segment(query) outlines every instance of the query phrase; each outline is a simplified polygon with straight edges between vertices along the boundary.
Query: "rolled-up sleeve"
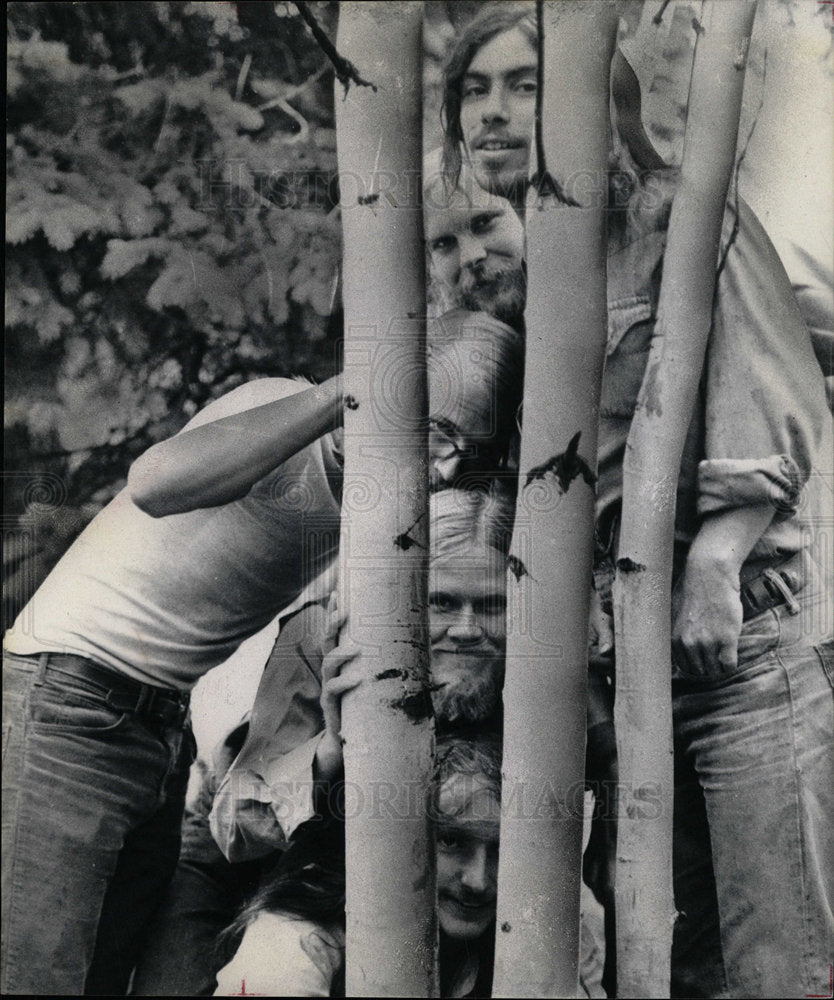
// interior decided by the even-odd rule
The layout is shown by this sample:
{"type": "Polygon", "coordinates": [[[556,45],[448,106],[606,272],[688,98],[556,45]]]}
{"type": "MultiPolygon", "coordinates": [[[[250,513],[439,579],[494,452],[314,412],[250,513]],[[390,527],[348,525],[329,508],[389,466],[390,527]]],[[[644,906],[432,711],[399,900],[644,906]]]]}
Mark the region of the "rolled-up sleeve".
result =
{"type": "MultiPolygon", "coordinates": [[[[706,425],[705,458],[699,465],[699,513],[708,514],[763,501],[771,503],[777,520],[790,519],[800,503],[802,490],[815,470],[828,466],[831,429],[821,371],[813,353],[810,336],[779,257],[753,211],[742,201],[739,206],[739,225],[718,282],[706,371],[706,425]]],[[[730,240],[735,214],[728,208],[722,247],[730,240]]]]}
{"type": "Polygon", "coordinates": [[[271,760],[261,774],[243,768],[230,770],[218,789],[210,817],[212,835],[229,861],[238,862],[264,857],[272,851],[286,847],[296,829],[315,815],[315,786],[313,770],[315,754],[323,732],[287,752],[271,760]]]}
{"type": "Polygon", "coordinates": [[[312,769],[315,752],[323,730],[323,717],[320,709],[322,641],[327,622],[327,612],[318,602],[305,606],[284,623],[264,671],[256,696],[246,743],[217,789],[210,818],[211,832],[224,855],[232,862],[258,859],[276,849],[282,849],[298,825],[313,815],[312,769]]]}
{"type": "Polygon", "coordinates": [[[787,517],[794,513],[797,509],[804,477],[796,462],[788,455],[774,455],[764,459],[718,459],[701,461],[698,471],[698,513],[702,515],[721,512],[747,505],[770,503],[778,516],[787,517]]]}

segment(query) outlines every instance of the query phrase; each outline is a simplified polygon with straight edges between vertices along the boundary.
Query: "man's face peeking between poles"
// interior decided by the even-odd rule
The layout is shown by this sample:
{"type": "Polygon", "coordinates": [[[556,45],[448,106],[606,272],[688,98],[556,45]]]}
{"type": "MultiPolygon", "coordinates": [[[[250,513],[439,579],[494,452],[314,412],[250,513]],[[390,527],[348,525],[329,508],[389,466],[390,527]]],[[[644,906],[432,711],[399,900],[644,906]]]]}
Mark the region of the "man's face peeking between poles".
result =
{"type": "Polygon", "coordinates": [[[505,562],[492,550],[474,550],[466,559],[434,560],[430,568],[428,605],[430,640],[430,661],[433,707],[439,722],[448,723],[486,719],[497,709],[503,684],[506,635],[506,581],[505,562]]]}
{"type": "Polygon", "coordinates": [[[523,338],[512,328],[486,314],[455,310],[429,323],[428,333],[429,429],[430,481],[433,489],[456,485],[472,485],[472,480],[507,468],[511,455],[511,441],[516,430],[515,417],[521,400],[523,385],[523,338]]]}
{"type": "Polygon", "coordinates": [[[437,851],[438,917],[442,932],[452,940],[471,941],[486,933],[495,918],[496,909],[500,802],[495,790],[483,775],[455,774],[450,776],[440,788],[435,823],[437,851]]]}
{"type": "Polygon", "coordinates": [[[445,306],[485,312],[512,326],[519,327],[523,314],[526,291],[523,260],[525,252],[524,230],[521,221],[508,201],[484,191],[473,182],[447,195],[441,195],[439,181],[431,188],[440,196],[431,200],[427,191],[425,222],[430,274],[438,297],[445,306]]]}

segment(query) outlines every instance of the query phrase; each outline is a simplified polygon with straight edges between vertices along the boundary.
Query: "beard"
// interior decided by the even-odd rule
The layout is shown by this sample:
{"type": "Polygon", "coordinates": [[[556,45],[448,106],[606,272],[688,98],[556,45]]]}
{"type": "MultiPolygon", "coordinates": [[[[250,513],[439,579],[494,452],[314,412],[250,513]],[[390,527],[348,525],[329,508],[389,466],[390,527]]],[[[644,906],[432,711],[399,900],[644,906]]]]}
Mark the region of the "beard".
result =
{"type": "Polygon", "coordinates": [[[503,684],[503,671],[486,669],[472,672],[456,678],[453,683],[440,686],[432,691],[431,695],[435,718],[440,725],[482,722],[494,715],[500,706],[503,684]]]}
{"type": "Polygon", "coordinates": [[[470,311],[486,313],[518,330],[522,324],[526,299],[526,274],[523,266],[507,269],[493,269],[487,266],[483,266],[465,271],[461,276],[457,291],[459,306],[470,311]]]}

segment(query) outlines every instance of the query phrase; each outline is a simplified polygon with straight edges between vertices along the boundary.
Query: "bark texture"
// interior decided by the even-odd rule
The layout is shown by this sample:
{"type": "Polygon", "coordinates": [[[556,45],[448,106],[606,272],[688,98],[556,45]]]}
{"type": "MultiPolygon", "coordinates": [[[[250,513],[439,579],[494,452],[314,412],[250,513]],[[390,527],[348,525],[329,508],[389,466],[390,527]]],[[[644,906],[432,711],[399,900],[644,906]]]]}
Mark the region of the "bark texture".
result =
{"type": "Polygon", "coordinates": [[[756,2],[705,3],[694,64],[680,185],[673,204],[656,327],[624,460],[624,500],[617,576],[614,589],[617,662],[616,725],[618,740],[620,792],[616,886],[617,914],[618,993],[632,998],[669,996],[672,936],[675,912],[672,888],[672,838],[673,782],[671,687],[671,593],[676,489],[685,436],[691,419],[710,329],[722,221],[734,160],[747,51],[756,2]]]}
{"type": "Polygon", "coordinates": [[[529,192],[527,214],[528,285],[524,415],[519,496],[508,587],[509,606],[501,838],[494,996],[575,996],[578,986],[579,912],[586,715],[588,622],[593,549],[594,479],[599,401],[607,329],[605,216],[609,127],[609,76],[618,20],[616,3],[544,3],[543,9],[544,44],[541,151],[547,163],[533,163],[538,191],[529,192]]]}
{"type": "Polygon", "coordinates": [[[426,617],[428,530],[423,242],[418,180],[421,157],[421,3],[341,4],[337,48],[375,88],[336,86],[337,134],[344,243],[345,366],[345,465],[340,572],[340,606],[349,613],[349,637],[361,646],[368,677],[361,687],[343,699],[342,718],[346,784],[347,918],[346,987],[348,996],[437,996],[434,855],[426,803],[433,763],[433,721],[427,688],[428,638],[426,617]]]}

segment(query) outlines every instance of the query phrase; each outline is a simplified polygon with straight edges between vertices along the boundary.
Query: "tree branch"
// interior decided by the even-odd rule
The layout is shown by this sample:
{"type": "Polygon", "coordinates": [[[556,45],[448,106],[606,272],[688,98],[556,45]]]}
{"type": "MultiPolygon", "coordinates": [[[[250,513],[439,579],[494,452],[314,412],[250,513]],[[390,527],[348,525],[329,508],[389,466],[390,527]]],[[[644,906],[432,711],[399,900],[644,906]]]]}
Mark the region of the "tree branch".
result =
{"type": "Polygon", "coordinates": [[[531,181],[539,199],[553,195],[560,203],[579,208],[578,202],[569,197],[556,179],[552,176],[547,168],[544,148],[543,133],[544,54],[543,0],[536,1],[537,47],[537,85],[535,111],[535,129],[536,171],[531,181]]]}
{"type": "Polygon", "coordinates": [[[376,85],[362,78],[354,64],[339,53],[310,10],[307,3],[302,0],[295,0],[295,5],[320,47],[331,63],[338,79],[344,88],[346,95],[351,81],[360,86],[370,87],[374,92],[378,91],[376,85]]]}
{"type": "Polygon", "coordinates": [[[657,13],[652,20],[653,24],[658,25],[662,22],[663,16],[667,7],[668,7],[670,0],[663,0],[661,7],[657,13]]]}

